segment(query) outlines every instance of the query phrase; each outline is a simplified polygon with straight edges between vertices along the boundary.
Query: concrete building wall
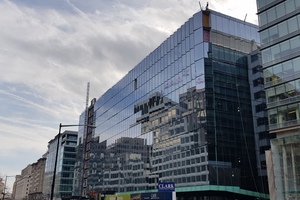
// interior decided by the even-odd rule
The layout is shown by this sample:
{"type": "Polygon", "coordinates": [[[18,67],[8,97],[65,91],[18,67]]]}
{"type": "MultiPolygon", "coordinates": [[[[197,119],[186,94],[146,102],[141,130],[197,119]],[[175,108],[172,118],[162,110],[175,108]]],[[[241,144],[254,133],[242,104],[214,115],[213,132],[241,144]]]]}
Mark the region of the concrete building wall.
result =
{"type": "Polygon", "coordinates": [[[16,181],[16,188],[15,193],[14,197],[15,195],[15,200],[19,200],[28,199],[29,190],[30,184],[30,175],[21,175],[21,177],[20,175],[16,181]]]}
{"type": "Polygon", "coordinates": [[[46,158],[40,158],[37,162],[32,164],[32,172],[30,182],[29,194],[29,198],[30,200],[41,199],[42,196],[43,198],[43,186],[44,178],[45,166],[46,158]]]}

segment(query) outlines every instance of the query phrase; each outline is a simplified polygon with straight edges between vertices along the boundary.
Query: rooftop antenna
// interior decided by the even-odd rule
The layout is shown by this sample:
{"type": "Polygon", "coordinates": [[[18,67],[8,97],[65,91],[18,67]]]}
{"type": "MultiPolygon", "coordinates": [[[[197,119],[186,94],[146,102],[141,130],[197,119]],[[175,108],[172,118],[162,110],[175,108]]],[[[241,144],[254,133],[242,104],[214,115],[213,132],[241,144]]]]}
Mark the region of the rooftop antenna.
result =
{"type": "Polygon", "coordinates": [[[209,2],[207,2],[206,6],[206,10],[210,9],[208,8],[209,6],[209,2]]]}
{"type": "Polygon", "coordinates": [[[247,12],[244,19],[244,23],[245,22],[247,17],[247,12]]]}
{"type": "Polygon", "coordinates": [[[199,5],[202,12],[202,8],[201,3],[199,0],[199,5]]]}

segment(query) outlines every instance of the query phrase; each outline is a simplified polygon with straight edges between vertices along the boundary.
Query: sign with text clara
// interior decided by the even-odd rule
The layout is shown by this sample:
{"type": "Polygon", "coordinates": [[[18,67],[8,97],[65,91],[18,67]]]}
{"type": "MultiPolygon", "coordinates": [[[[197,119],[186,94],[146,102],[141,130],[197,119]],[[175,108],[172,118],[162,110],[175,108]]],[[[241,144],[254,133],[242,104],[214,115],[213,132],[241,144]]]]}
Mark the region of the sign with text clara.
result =
{"type": "Polygon", "coordinates": [[[159,182],[158,185],[158,191],[175,191],[175,183],[173,182],[159,182]]]}

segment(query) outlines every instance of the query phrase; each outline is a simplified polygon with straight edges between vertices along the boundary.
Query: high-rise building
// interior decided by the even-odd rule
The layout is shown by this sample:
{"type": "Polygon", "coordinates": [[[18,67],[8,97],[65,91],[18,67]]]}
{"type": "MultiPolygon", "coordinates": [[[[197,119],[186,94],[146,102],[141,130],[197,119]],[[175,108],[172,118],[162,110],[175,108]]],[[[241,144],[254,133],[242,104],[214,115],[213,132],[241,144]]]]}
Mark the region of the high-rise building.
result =
{"type": "MultiPolygon", "coordinates": [[[[259,39],[257,26],[211,10],[207,9],[199,11],[136,66],[123,78],[98,99],[93,105],[94,120],[96,127],[94,136],[99,138],[98,154],[89,151],[89,156],[98,156],[99,161],[88,160],[95,167],[89,169],[87,175],[99,179],[87,179],[87,193],[110,191],[122,192],[155,191],[158,182],[174,182],[176,186],[177,197],[184,199],[194,198],[205,199],[211,198],[218,199],[268,199],[259,181],[256,154],[257,147],[254,133],[251,96],[248,59],[248,55],[257,49],[259,39]]],[[[84,123],[85,118],[81,117],[80,124],[84,123]]]]}
{"type": "Polygon", "coordinates": [[[45,168],[45,172],[43,192],[46,198],[50,198],[53,181],[53,177],[54,173],[56,156],[57,156],[57,162],[56,169],[54,186],[53,199],[60,199],[65,196],[72,196],[73,187],[74,169],[75,164],[76,160],[77,132],[73,131],[65,131],[59,134],[53,139],[48,143],[48,151],[46,157],[47,158],[45,168]],[[58,151],[56,150],[58,145],[58,151]],[[59,145],[57,144],[59,140],[59,145]]]}
{"type": "Polygon", "coordinates": [[[271,199],[299,199],[300,185],[300,104],[300,30],[300,0],[257,0],[257,4],[259,21],[259,29],[261,40],[262,60],[267,103],[268,116],[269,122],[269,133],[276,133],[276,139],[271,139],[271,149],[268,153],[267,162],[269,178],[269,184],[271,199]]]}

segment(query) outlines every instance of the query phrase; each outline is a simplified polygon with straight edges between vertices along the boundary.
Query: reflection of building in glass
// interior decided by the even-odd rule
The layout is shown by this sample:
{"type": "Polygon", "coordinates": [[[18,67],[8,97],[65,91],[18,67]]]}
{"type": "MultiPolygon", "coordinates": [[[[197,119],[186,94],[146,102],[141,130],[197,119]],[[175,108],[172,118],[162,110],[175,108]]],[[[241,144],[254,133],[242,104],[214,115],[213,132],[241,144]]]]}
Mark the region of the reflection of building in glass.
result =
{"type": "MultiPolygon", "coordinates": [[[[185,199],[200,196],[205,198],[216,197],[220,199],[231,198],[241,199],[254,198],[265,199],[269,196],[261,193],[262,189],[258,179],[252,111],[251,96],[248,75],[248,64],[247,57],[249,53],[257,49],[255,44],[258,40],[257,26],[236,19],[210,10],[198,12],[136,66],[123,78],[98,99],[94,105],[95,123],[97,127],[95,131],[95,137],[99,137],[99,144],[105,143],[102,159],[93,163],[99,168],[94,176],[99,176],[99,183],[86,183],[100,190],[114,190],[120,192],[128,192],[140,190],[154,189],[158,181],[174,181],[176,185],[177,196],[185,199]],[[128,140],[135,148],[125,145],[128,140]]],[[[93,154],[96,160],[98,154],[93,154]]]]}
{"type": "Polygon", "coordinates": [[[296,0],[274,1],[257,0],[258,14],[259,20],[262,51],[262,58],[264,78],[266,92],[267,106],[269,122],[269,129],[270,133],[276,133],[276,138],[271,141],[271,149],[267,154],[269,156],[267,164],[269,176],[269,184],[271,199],[299,199],[300,183],[300,164],[299,160],[300,154],[299,148],[300,102],[300,35],[299,31],[300,25],[300,16],[299,11],[300,5],[300,1],[296,0]]]}
{"type": "Polygon", "coordinates": [[[156,182],[151,183],[151,178],[156,180],[155,177],[150,176],[150,164],[149,160],[151,147],[145,139],[139,138],[122,137],[107,147],[106,141],[99,143],[99,135],[91,142],[91,146],[88,165],[89,165],[89,175],[87,178],[87,194],[100,193],[104,191],[119,191],[124,192],[124,191],[147,190],[150,188],[154,189],[156,186],[156,182]]]}
{"type": "MultiPolygon", "coordinates": [[[[90,168],[94,165],[89,161],[91,156],[93,153],[94,146],[96,145],[96,150],[99,143],[99,138],[94,138],[94,129],[91,125],[93,126],[95,121],[94,104],[97,100],[95,98],[91,100],[91,104],[80,116],[79,120],[81,123],[79,127],[78,132],[76,154],[76,160],[74,170],[73,190],[72,194],[75,196],[85,196],[88,194],[87,191],[94,187],[93,184],[99,180],[95,179],[94,181],[89,181],[88,179],[91,179],[91,175],[96,172],[90,168]],[[88,182],[90,183],[88,186],[88,182]],[[92,182],[92,186],[91,183],[92,182]]],[[[88,86],[89,88],[89,83],[88,86]]]]}
{"type": "Polygon", "coordinates": [[[122,192],[126,191],[130,191],[145,190],[149,189],[149,184],[147,180],[149,179],[150,167],[149,158],[150,150],[150,146],[146,144],[147,142],[145,139],[139,138],[121,137],[113,144],[107,147],[107,154],[105,162],[108,164],[103,171],[104,177],[103,185],[104,183],[104,189],[118,191],[122,192]]]}
{"type": "MultiPolygon", "coordinates": [[[[203,128],[206,126],[205,101],[203,90],[197,91],[195,87],[189,89],[186,93],[180,95],[179,103],[172,102],[170,99],[161,95],[150,95],[148,102],[150,108],[147,117],[149,126],[149,130],[153,132],[153,150],[151,159],[152,165],[152,174],[159,176],[159,181],[164,182],[170,181],[175,182],[177,187],[191,185],[201,185],[208,184],[207,175],[208,177],[207,157],[205,137],[206,132],[203,128]]],[[[145,119],[145,114],[141,116],[145,119]]]]}
{"type": "Polygon", "coordinates": [[[53,177],[56,152],[58,154],[56,175],[55,179],[54,196],[53,194],[54,199],[60,199],[65,196],[72,196],[73,187],[74,169],[76,158],[77,133],[78,132],[72,131],[64,131],[63,133],[56,135],[56,137],[49,142],[48,147],[48,151],[46,157],[47,158],[45,168],[45,175],[44,182],[43,193],[46,197],[50,197],[51,192],[51,188],[53,177]],[[57,151],[57,144],[59,135],[60,136],[59,145],[58,153],[57,151]]]}

